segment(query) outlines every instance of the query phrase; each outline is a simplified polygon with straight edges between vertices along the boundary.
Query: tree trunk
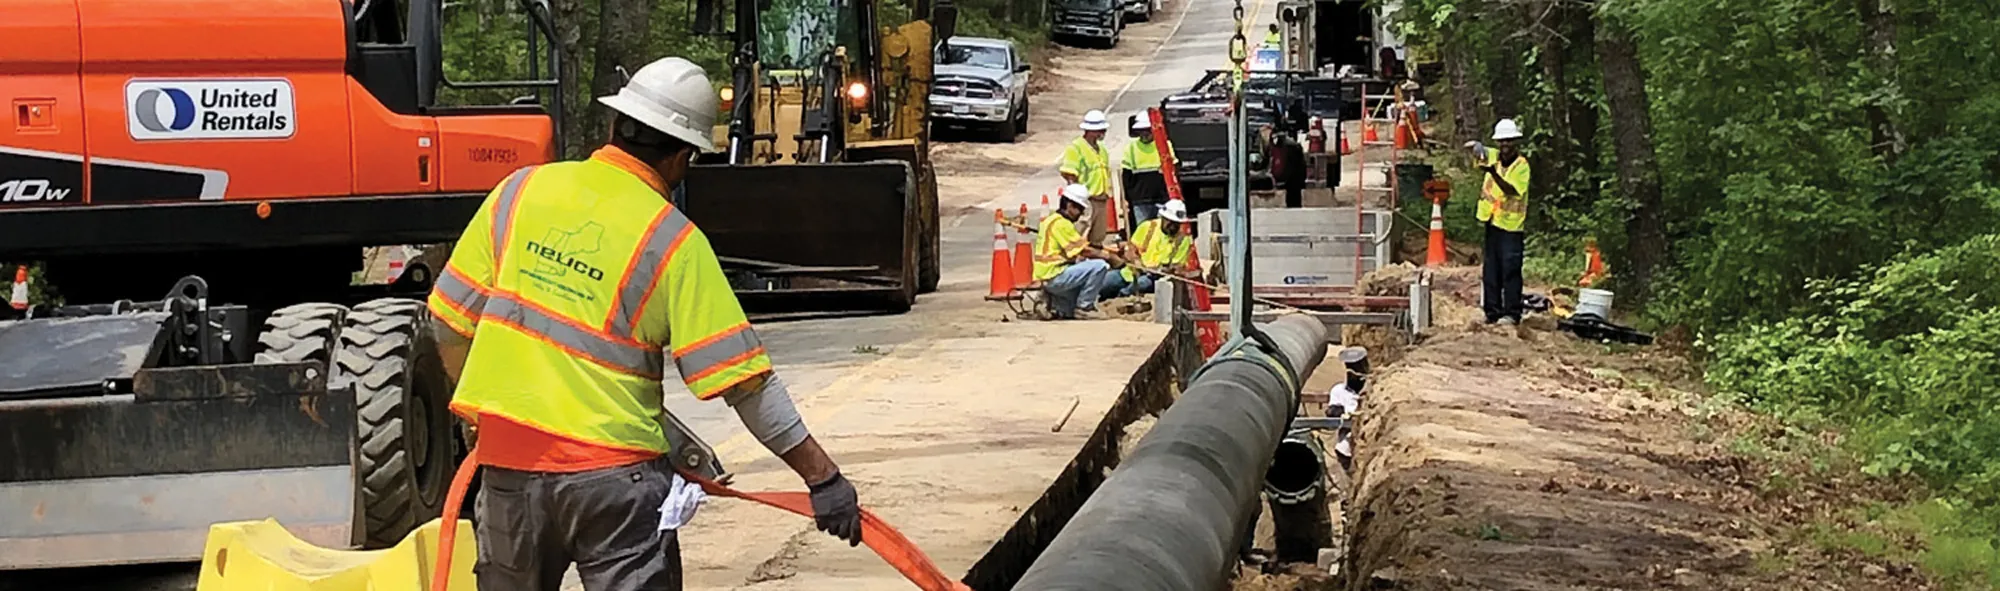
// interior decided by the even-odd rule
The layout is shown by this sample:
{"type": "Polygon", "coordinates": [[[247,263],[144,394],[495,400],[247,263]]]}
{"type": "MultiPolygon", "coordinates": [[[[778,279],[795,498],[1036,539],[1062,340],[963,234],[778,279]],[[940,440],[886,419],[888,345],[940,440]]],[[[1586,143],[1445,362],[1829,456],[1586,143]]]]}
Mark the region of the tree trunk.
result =
{"type": "Polygon", "coordinates": [[[590,76],[584,66],[588,61],[591,48],[583,43],[583,33],[591,12],[588,6],[596,0],[553,0],[552,10],[555,16],[557,42],[561,51],[561,91],[564,97],[563,130],[566,145],[559,147],[559,156],[575,158],[587,153],[585,146],[594,146],[602,139],[604,127],[590,127],[587,115],[592,112],[594,103],[584,90],[589,88],[590,76]]]}
{"type": "MultiPolygon", "coordinates": [[[[1571,178],[1582,178],[1584,182],[1572,183],[1579,202],[1586,205],[1595,203],[1598,198],[1597,175],[1599,168],[1599,155],[1597,136],[1600,119],[1596,106],[1590,101],[1576,99],[1572,92],[1569,102],[1567,123],[1571,139],[1571,178]]],[[[1568,38],[1566,51],[1569,61],[1567,65],[1574,72],[1590,72],[1595,64],[1595,22],[1591,12],[1591,5],[1565,6],[1564,31],[1568,38]]],[[[1585,80],[1576,80],[1575,84],[1585,84],[1585,80]]]]}
{"type": "MultiPolygon", "coordinates": [[[[1870,69],[1885,87],[1885,95],[1896,93],[1898,84],[1895,51],[1897,33],[1896,18],[1891,6],[1892,0],[1857,0],[1857,7],[1866,35],[1868,63],[1870,69]]],[[[1870,100],[1862,109],[1871,132],[1871,146],[1874,154],[1891,163],[1904,149],[1904,139],[1894,124],[1882,97],[1870,100]]]]}
{"type": "Polygon", "coordinates": [[[1551,227],[1552,212],[1574,206],[1559,190],[1568,182],[1572,167],[1572,134],[1569,118],[1572,106],[1566,69],[1567,56],[1564,40],[1555,28],[1561,26],[1564,9],[1558,2],[1550,0],[1525,7],[1524,19],[1538,49],[1538,59],[1544,81],[1550,89],[1548,111],[1545,117],[1545,151],[1537,155],[1534,174],[1531,178],[1530,194],[1545,204],[1532,210],[1538,227],[1551,227]]]}
{"type": "MultiPolygon", "coordinates": [[[[1523,35],[1508,31],[1500,41],[1498,54],[1491,57],[1489,67],[1492,115],[1493,120],[1520,117],[1523,113],[1525,87],[1523,80],[1526,74],[1522,57],[1526,55],[1530,40],[1523,35]]],[[[1488,16],[1509,23],[1526,23],[1526,7],[1495,3],[1487,5],[1492,12],[1488,16]]],[[[1512,31],[1520,31],[1519,27],[1514,27],[1512,31]]]]}
{"type": "Polygon", "coordinates": [[[1451,96],[1453,132],[1452,138],[1456,143],[1480,139],[1481,115],[1478,109],[1478,94],[1471,81],[1470,57],[1463,41],[1458,41],[1459,36],[1447,31],[1445,35],[1446,39],[1441,51],[1451,96]]]}
{"type": "Polygon", "coordinates": [[[1635,301],[1644,302],[1650,294],[1652,281],[1658,268],[1665,262],[1669,248],[1665,232],[1662,192],[1657,162],[1651,138],[1652,131],[1644,75],[1635,45],[1628,32],[1614,24],[1606,23],[1597,33],[1597,47],[1605,92],[1609,105],[1620,190],[1636,203],[1627,227],[1628,290],[1635,301]]]}
{"type": "MultiPolygon", "coordinates": [[[[602,0],[592,80],[590,85],[592,97],[614,94],[623,86],[626,78],[651,61],[647,50],[654,0],[602,0]],[[625,71],[623,75],[618,70],[621,65],[625,71]]],[[[598,145],[606,138],[612,113],[605,109],[592,109],[587,129],[592,130],[592,135],[585,136],[580,143],[589,149],[598,145]]]]}

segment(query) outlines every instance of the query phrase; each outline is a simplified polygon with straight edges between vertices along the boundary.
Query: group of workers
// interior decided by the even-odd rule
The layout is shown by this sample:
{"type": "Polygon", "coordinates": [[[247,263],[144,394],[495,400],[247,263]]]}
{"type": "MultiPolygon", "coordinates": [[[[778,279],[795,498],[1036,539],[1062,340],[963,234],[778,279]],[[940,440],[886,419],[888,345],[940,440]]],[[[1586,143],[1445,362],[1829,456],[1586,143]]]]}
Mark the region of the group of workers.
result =
{"type": "Polygon", "coordinates": [[[1171,147],[1164,149],[1154,141],[1149,118],[1134,114],[1127,126],[1132,140],[1121,151],[1119,178],[1132,227],[1129,239],[1108,246],[1106,217],[1120,214],[1110,211],[1111,170],[1109,152],[1103,142],[1110,125],[1102,110],[1088,111],[1079,125],[1082,135],[1064,149],[1058,170],[1067,183],[1061,190],[1057,211],[1041,220],[1033,250],[1033,280],[1041,282],[1054,318],[1081,319],[1097,317],[1096,304],[1100,299],[1150,293],[1161,276],[1189,277],[1185,268],[1192,251],[1191,218],[1184,202],[1170,199],[1161,165],[1163,150],[1171,160],[1171,147]]]}

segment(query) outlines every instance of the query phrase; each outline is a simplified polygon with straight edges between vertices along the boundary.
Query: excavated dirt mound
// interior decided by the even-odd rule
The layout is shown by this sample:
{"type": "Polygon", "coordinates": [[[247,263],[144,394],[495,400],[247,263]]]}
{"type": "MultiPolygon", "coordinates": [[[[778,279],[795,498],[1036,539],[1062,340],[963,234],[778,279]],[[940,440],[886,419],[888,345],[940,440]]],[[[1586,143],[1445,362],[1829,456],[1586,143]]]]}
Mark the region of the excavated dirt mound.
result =
{"type": "MultiPolygon", "coordinates": [[[[1379,371],[1365,396],[1357,439],[1359,455],[1348,507],[1349,555],[1343,569],[1347,589],[1926,589],[1910,569],[1853,556],[1829,556],[1794,542],[1787,535],[1815,506],[1759,489],[1770,469],[1687,435],[1691,428],[1733,428],[1695,407],[1700,399],[1674,386],[1695,375],[1685,364],[1652,352],[1615,352],[1556,333],[1530,329],[1440,324],[1440,331],[1379,371]]],[[[1440,308],[1463,307],[1456,298],[1440,298],[1440,308]]]]}

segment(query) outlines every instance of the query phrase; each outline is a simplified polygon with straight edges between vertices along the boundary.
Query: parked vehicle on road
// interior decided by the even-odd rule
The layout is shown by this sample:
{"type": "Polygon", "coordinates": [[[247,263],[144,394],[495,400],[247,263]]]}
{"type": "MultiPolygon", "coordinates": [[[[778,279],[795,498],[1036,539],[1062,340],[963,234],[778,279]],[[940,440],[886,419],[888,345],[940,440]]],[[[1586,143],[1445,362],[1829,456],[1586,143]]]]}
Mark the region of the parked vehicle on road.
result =
{"type": "Polygon", "coordinates": [[[1145,22],[1150,21],[1154,13],[1159,12],[1163,0],[1126,0],[1124,5],[1125,11],[1125,22],[1145,22]]]}
{"type": "Polygon", "coordinates": [[[1125,22],[1126,6],[1121,0],[1052,0],[1051,31],[1054,37],[1061,41],[1076,40],[1095,42],[1105,48],[1116,47],[1125,22]]]}
{"type": "MultiPolygon", "coordinates": [[[[1162,101],[1162,116],[1179,163],[1177,176],[1194,212],[1221,206],[1228,179],[1227,123],[1229,70],[1212,70],[1187,91],[1169,96],[1162,101]]],[[[1305,132],[1312,116],[1331,117],[1340,111],[1337,83],[1296,71],[1252,71],[1245,83],[1246,118],[1248,122],[1249,160],[1248,180],[1252,189],[1268,188],[1273,183],[1267,151],[1270,138],[1259,131],[1268,125],[1273,133],[1294,135],[1305,132]]]]}
{"type": "Polygon", "coordinates": [[[940,48],[934,71],[935,80],[930,93],[930,107],[935,123],[979,128],[989,131],[995,140],[1011,142],[1027,131],[1029,108],[1027,85],[1031,68],[1012,40],[954,36],[940,48]]]}

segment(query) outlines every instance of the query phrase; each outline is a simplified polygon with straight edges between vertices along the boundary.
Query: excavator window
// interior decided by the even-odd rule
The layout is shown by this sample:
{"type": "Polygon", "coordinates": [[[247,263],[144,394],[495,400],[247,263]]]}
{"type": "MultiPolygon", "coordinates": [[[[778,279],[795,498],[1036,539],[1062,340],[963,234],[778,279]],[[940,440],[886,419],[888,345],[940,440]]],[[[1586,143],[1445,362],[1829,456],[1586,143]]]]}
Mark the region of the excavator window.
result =
{"type": "Polygon", "coordinates": [[[406,115],[490,114],[498,112],[557,113],[556,70],[559,65],[547,0],[342,0],[349,17],[353,49],[349,62],[349,73],[389,110],[406,115]]]}

